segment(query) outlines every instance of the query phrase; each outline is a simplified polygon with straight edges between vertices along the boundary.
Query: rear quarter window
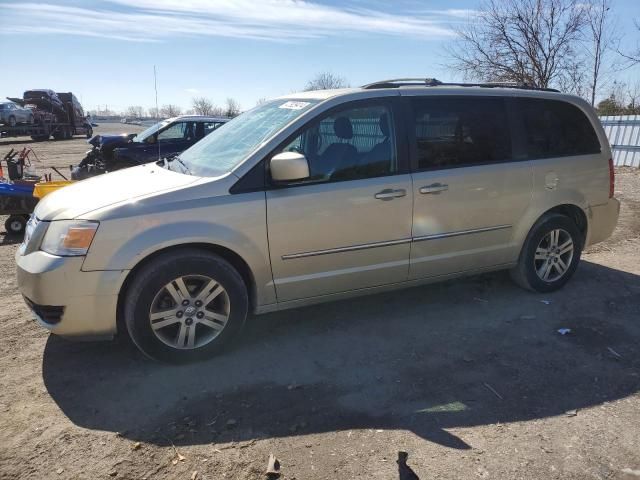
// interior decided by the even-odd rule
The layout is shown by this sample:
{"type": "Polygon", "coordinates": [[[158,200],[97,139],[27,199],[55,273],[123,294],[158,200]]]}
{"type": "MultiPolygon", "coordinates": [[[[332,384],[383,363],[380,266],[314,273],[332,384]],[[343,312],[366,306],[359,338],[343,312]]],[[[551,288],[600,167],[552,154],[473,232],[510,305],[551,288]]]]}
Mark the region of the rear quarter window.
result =
{"type": "Polygon", "coordinates": [[[597,135],[585,114],[576,106],[563,101],[542,99],[529,99],[519,98],[516,103],[516,111],[521,120],[523,148],[526,157],[530,159],[570,156],[600,153],[601,149],[597,135]]]}

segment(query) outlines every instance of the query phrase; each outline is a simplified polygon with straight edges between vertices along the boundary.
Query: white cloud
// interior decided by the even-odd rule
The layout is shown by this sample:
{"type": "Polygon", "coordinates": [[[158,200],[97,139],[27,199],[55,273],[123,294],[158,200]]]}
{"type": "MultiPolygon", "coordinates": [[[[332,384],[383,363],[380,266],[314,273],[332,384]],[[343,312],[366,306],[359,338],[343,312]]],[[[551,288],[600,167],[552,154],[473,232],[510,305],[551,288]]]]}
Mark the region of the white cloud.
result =
{"type": "Polygon", "coordinates": [[[302,0],[109,0],[100,8],[94,9],[56,5],[48,3],[0,3],[0,14],[4,19],[2,33],[59,33],[127,40],[154,42],[181,36],[215,36],[258,39],[274,41],[297,41],[314,38],[352,34],[378,34],[422,38],[450,36],[451,32],[446,20],[468,14],[467,10],[446,10],[407,15],[393,14],[368,8],[331,6],[302,0]]]}

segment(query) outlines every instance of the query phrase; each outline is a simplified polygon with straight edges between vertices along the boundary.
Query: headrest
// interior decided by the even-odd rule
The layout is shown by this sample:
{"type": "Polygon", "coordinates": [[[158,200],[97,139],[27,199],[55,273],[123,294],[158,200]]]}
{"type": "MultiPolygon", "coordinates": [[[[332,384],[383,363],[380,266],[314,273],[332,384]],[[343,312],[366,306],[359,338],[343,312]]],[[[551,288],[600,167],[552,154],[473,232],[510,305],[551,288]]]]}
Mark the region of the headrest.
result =
{"type": "Polygon", "coordinates": [[[384,114],[380,116],[379,121],[379,126],[382,133],[387,138],[390,134],[390,130],[388,114],[384,114]]]}
{"type": "Polygon", "coordinates": [[[335,133],[339,138],[347,140],[353,138],[353,130],[351,122],[348,117],[339,117],[335,119],[333,127],[335,133]]]}

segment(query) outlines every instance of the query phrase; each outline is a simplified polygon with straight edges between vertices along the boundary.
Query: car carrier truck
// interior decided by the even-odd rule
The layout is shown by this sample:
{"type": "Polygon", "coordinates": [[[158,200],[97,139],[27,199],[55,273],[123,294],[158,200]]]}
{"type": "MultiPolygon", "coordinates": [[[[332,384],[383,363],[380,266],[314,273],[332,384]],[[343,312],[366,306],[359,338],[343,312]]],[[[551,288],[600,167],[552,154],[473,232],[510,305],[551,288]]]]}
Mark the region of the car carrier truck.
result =
{"type": "Polygon", "coordinates": [[[0,138],[10,137],[29,136],[36,141],[48,140],[52,137],[56,140],[69,139],[76,135],[81,135],[91,138],[93,134],[91,123],[84,113],[82,106],[73,93],[69,92],[58,93],[45,89],[27,90],[21,98],[6,97],[11,101],[17,104],[31,109],[34,114],[34,123],[13,126],[0,124],[0,138]]]}

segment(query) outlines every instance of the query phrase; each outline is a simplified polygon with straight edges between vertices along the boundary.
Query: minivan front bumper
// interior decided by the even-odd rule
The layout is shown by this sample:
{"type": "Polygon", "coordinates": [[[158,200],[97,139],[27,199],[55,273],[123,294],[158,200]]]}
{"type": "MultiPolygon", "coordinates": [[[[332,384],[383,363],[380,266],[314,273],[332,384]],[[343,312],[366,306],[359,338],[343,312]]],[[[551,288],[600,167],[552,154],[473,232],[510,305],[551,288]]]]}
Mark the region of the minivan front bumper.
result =
{"type": "Polygon", "coordinates": [[[17,279],[19,288],[39,324],[54,333],[61,336],[91,339],[96,338],[111,338],[116,332],[116,316],[119,291],[128,271],[95,271],[85,272],[81,270],[84,257],[58,257],[38,250],[23,256],[19,250],[15,256],[17,267],[17,279]]]}

